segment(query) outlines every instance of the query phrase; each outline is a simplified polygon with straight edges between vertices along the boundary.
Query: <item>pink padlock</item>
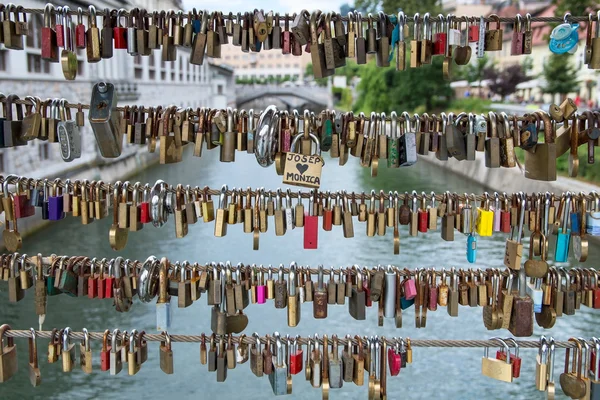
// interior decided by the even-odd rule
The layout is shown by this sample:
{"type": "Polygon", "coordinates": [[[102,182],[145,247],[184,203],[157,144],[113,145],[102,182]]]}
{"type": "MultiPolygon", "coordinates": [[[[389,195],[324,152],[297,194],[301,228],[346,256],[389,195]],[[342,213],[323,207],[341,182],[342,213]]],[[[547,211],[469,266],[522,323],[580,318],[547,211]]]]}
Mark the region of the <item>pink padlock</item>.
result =
{"type": "Polygon", "coordinates": [[[259,276],[260,274],[259,284],[256,289],[257,293],[256,298],[257,296],[257,303],[259,304],[263,304],[266,302],[267,292],[267,287],[264,282],[264,276],[262,271],[260,271],[259,276]]]}
{"type": "Polygon", "coordinates": [[[414,279],[410,278],[406,278],[403,282],[403,286],[406,300],[411,300],[415,298],[417,294],[416,285],[414,279]]]}
{"type": "Polygon", "coordinates": [[[398,376],[400,372],[401,366],[401,355],[398,346],[397,342],[396,345],[388,349],[388,361],[390,373],[391,376],[398,376]]]}

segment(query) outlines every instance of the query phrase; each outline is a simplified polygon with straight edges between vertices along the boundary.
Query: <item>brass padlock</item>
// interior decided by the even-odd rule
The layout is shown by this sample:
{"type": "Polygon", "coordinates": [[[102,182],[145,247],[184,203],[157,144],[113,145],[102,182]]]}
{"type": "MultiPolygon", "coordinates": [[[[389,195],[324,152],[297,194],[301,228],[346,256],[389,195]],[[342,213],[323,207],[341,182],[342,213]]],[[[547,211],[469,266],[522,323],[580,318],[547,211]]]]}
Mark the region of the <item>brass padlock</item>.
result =
{"type": "Polygon", "coordinates": [[[500,19],[497,14],[493,14],[488,17],[488,19],[496,22],[496,29],[489,29],[489,20],[486,24],[485,36],[484,47],[486,51],[498,51],[502,50],[502,46],[503,32],[500,25],[500,19]]]}

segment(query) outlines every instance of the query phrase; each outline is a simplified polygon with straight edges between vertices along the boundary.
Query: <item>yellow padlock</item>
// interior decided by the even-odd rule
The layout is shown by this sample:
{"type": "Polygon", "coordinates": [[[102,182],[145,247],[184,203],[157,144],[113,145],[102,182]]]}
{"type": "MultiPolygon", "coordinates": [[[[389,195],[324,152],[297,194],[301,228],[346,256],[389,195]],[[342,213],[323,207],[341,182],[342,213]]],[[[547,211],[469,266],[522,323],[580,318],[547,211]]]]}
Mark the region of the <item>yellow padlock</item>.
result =
{"type": "Polygon", "coordinates": [[[492,236],[494,219],[494,211],[490,211],[489,200],[489,196],[487,192],[484,194],[485,198],[480,207],[477,208],[476,231],[481,236],[492,236]]]}

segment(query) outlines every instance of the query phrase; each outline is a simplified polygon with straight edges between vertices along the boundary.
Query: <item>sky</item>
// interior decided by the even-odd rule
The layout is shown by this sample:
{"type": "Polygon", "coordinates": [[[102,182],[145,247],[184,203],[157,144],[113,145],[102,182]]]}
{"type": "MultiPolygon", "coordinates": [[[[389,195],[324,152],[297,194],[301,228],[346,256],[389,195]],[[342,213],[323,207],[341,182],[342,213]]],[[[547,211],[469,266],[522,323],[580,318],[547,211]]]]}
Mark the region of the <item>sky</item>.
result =
{"type": "Polygon", "coordinates": [[[318,9],[325,11],[339,11],[340,5],[349,1],[347,0],[304,0],[300,2],[296,0],[228,0],[226,3],[221,0],[183,0],[186,9],[196,8],[199,9],[206,9],[210,11],[217,10],[225,12],[223,13],[234,12],[249,11],[255,9],[273,10],[274,12],[285,13],[299,12],[303,9],[310,11],[318,9]]]}

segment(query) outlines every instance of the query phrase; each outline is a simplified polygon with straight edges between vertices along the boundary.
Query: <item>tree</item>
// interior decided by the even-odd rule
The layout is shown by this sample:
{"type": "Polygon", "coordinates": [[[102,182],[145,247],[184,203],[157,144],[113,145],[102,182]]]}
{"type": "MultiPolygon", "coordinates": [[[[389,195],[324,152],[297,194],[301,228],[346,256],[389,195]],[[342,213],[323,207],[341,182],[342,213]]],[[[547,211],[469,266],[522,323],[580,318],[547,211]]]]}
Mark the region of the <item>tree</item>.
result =
{"type": "Polygon", "coordinates": [[[356,9],[373,13],[382,10],[389,14],[395,14],[401,9],[407,16],[411,16],[415,13],[425,10],[432,15],[435,15],[442,10],[440,0],[356,0],[355,5],[356,9]]]}
{"type": "Polygon", "coordinates": [[[551,54],[543,68],[543,75],[546,81],[546,85],[543,89],[545,93],[554,95],[559,94],[563,98],[569,93],[578,91],[579,86],[578,77],[578,71],[574,64],[570,62],[570,54],[551,54]]]}
{"type": "Polygon", "coordinates": [[[501,96],[503,100],[507,96],[515,92],[517,85],[530,79],[527,77],[523,68],[520,64],[515,64],[509,66],[502,70],[498,70],[493,66],[484,70],[484,78],[490,81],[488,85],[490,91],[501,96]]]}
{"type": "Polygon", "coordinates": [[[439,57],[433,57],[432,64],[424,65],[419,68],[408,68],[404,71],[398,72],[393,65],[388,68],[378,68],[372,60],[360,70],[361,81],[358,86],[359,98],[354,108],[358,110],[375,110],[389,112],[393,110],[397,111],[413,110],[420,106],[425,106],[427,110],[432,110],[435,100],[440,99],[447,102],[452,96],[453,92],[448,82],[443,79],[442,70],[443,59],[439,57]]]}
{"type": "Polygon", "coordinates": [[[345,16],[350,12],[354,12],[355,10],[354,6],[351,5],[347,3],[345,3],[340,6],[340,14],[344,16],[345,16]]]}
{"type": "Polygon", "coordinates": [[[555,12],[555,16],[563,17],[566,12],[570,12],[572,16],[587,15],[590,10],[594,10],[597,6],[597,2],[594,0],[552,0],[552,4],[556,6],[555,12]]]}
{"type": "Polygon", "coordinates": [[[457,74],[457,78],[466,80],[470,85],[474,82],[479,82],[479,94],[481,97],[483,93],[481,85],[484,78],[484,71],[492,66],[493,64],[490,58],[484,53],[484,57],[480,58],[476,58],[476,61],[468,64],[465,68],[459,69],[460,72],[457,74]]]}
{"type": "Polygon", "coordinates": [[[312,77],[319,86],[326,86],[327,84],[327,79],[329,78],[314,78],[313,66],[312,63],[308,63],[306,67],[305,73],[305,77],[312,77]]]}

